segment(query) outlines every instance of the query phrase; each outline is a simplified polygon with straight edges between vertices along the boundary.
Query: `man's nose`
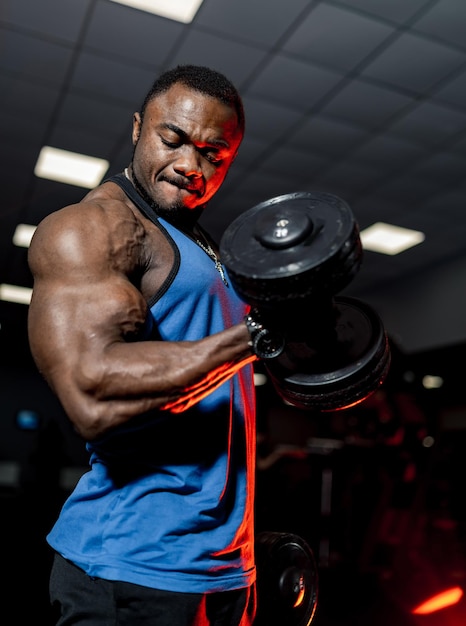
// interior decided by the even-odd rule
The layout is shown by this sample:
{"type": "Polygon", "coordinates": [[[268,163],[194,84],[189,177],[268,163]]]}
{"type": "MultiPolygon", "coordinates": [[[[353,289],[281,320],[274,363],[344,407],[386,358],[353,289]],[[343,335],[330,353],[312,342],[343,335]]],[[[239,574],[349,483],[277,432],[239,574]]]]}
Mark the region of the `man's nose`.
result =
{"type": "Polygon", "coordinates": [[[174,165],[174,169],[179,173],[187,177],[193,178],[202,176],[201,156],[197,150],[193,146],[185,145],[182,150],[180,150],[178,157],[174,165]]]}

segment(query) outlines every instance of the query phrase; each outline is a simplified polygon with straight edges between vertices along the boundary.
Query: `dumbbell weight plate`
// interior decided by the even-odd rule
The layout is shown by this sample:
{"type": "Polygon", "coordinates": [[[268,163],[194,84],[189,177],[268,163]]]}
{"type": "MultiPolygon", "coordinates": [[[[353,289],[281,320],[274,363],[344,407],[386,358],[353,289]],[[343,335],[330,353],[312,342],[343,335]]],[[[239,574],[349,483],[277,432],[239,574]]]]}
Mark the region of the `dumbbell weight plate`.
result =
{"type": "Polygon", "coordinates": [[[297,192],[270,199],[241,214],[225,231],[220,243],[220,256],[240,297],[253,306],[266,307],[319,294],[335,294],[347,285],[359,269],[362,257],[359,229],[349,206],[337,196],[320,192],[297,192]]]}
{"type": "Polygon", "coordinates": [[[282,355],[276,359],[265,362],[265,366],[279,395],[290,404],[299,408],[326,411],[345,409],[362,401],[377,389],[384,381],[388,372],[390,363],[390,351],[387,337],[379,316],[369,305],[354,298],[340,296],[334,298],[334,307],[337,313],[333,339],[316,348],[315,344],[304,341],[288,342],[282,355]]]}
{"type": "Polygon", "coordinates": [[[257,615],[253,626],[308,626],[312,621],[316,611],[318,595],[318,578],[317,567],[311,550],[306,542],[300,537],[294,534],[264,531],[258,534],[255,543],[255,549],[257,569],[257,615]]]}

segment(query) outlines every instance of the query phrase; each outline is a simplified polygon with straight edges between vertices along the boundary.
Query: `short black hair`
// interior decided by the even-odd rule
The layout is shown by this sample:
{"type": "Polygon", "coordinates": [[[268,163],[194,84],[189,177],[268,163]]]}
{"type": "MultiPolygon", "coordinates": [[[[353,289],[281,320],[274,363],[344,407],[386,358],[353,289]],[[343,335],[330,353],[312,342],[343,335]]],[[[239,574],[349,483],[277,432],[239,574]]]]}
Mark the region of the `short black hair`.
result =
{"type": "Polygon", "coordinates": [[[243,103],[240,95],[233,83],[221,73],[205,66],[189,65],[179,65],[163,73],[156,79],[144,100],[140,112],[141,120],[143,120],[145,111],[148,103],[158,95],[165,92],[173,85],[177,83],[181,83],[192,89],[217,99],[235,110],[238,118],[240,129],[244,135],[245,119],[243,103]]]}

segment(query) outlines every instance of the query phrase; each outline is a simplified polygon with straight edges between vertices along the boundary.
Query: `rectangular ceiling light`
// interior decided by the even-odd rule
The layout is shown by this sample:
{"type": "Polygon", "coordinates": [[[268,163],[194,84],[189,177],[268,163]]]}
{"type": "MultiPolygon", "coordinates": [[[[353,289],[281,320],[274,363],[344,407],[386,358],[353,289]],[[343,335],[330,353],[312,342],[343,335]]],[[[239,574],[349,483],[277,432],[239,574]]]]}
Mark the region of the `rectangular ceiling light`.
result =
{"type": "Polygon", "coordinates": [[[44,146],[41,150],[34,172],[38,177],[92,189],[100,183],[109,166],[109,162],[103,159],[88,156],[55,148],[48,146],[44,146]]]}
{"type": "Polygon", "coordinates": [[[122,4],[147,12],[152,13],[170,19],[184,23],[190,23],[193,19],[203,1],[204,0],[111,0],[113,1],[122,4]]]}
{"type": "Polygon", "coordinates": [[[29,305],[32,295],[32,289],[15,285],[5,284],[0,284],[0,300],[6,301],[14,303],[25,304],[29,305]]]}
{"type": "Polygon", "coordinates": [[[26,224],[19,223],[16,227],[13,237],[13,244],[19,247],[23,247],[28,248],[30,244],[33,235],[37,226],[26,224]]]}
{"type": "Polygon", "coordinates": [[[360,232],[360,237],[363,249],[389,255],[396,255],[424,241],[425,235],[421,232],[396,226],[381,222],[377,222],[360,232]]]}

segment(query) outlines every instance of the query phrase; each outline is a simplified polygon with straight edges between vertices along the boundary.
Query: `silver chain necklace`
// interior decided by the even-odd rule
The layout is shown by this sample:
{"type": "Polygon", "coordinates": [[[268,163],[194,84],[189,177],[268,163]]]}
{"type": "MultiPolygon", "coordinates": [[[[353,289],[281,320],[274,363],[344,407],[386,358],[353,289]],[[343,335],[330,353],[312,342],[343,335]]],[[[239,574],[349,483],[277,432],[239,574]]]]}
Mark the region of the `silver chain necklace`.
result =
{"type": "Polygon", "coordinates": [[[203,237],[205,241],[205,245],[195,234],[194,237],[195,241],[199,246],[214,262],[215,268],[219,273],[221,277],[224,284],[228,287],[228,282],[226,278],[225,272],[221,263],[218,257],[215,252],[210,245],[201,234],[198,230],[198,235],[203,237]]]}

